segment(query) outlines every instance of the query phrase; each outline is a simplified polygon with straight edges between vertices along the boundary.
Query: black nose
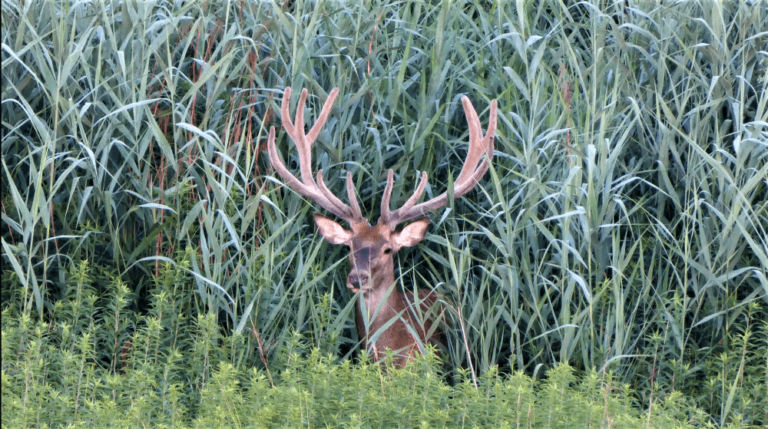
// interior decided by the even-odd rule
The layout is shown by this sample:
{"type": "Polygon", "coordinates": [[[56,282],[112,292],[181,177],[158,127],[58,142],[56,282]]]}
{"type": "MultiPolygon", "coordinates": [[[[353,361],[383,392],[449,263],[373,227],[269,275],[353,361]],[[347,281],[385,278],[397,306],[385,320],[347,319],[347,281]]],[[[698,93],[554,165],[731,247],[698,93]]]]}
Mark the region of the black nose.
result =
{"type": "Polygon", "coordinates": [[[367,287],[369,282],[369,277],[368,273],[362,272],[354,272],[354,271],[349,274],[348,278],[347,285],[350,289],[362,289],[367,287]]]}

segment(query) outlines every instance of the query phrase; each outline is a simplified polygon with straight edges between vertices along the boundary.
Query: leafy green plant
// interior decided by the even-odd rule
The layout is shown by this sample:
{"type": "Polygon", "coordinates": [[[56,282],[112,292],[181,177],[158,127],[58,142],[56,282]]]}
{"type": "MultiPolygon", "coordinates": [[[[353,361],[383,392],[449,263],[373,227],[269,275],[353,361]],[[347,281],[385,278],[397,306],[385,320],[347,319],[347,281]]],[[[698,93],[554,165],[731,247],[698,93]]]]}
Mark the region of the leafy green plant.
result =
{"type": "MultiPolygon", "coordinates": [[[[286,366],[274,377],[266,371],[232,364],[235,348],[212,347],[218,328],[205,317],[188,323],[196,343],[178,348],[155,348],[165,330],[155,315],[139,316],[134,334],[126,341],[118,359],[105,360],[98,343],[110,338],[114,323],[106,317],[94,320],[91,332],[84,333],[71,345],[71,329],[58,329],[66,326],[67,314],[54,318],[51,323],[31,320],[10,307],[3,312],[2,341],[2,423],[4,427],[55,426],[94,427],[259,427],[292,426],[440,427],[453,426],[536,427],[605,426],[628,427],[682,427],[702,422],[702,418],[686,421],[686,407],[677,394],[647,413],[632,406],[633,396],[628,386],[615,385],[612,374],[592,373],[580,379],[567,364],[551,370],[545,383],[537,383],[521,372],[503,376],[495,367],[480,376],[476,388],[468,371],[461,371],[455,387],[443,381],[438,356],[431,351],[402,369],[363,360],[358,364],[337,361],[336,357],[311,347],[297,332],[279,353],[286,366]]],[[[151,298],[156,306],[165,298],[161,292],[151,298]]],[[[229,345],[239,342],[235,335],[229,345]]]]}
{"type": "MultiPolygon", "coordinates": [[[[172,424],[198,419],[199,395],[220,372],[257,368],[267,386],[281,385],[282,373],[317,347],[344,362],[362,359],[353,317],[355,297],[344,285],[345,254],[317,238],[308,216],[313,207],[274,178],[262,149],[268,128],[278,124],[283,87],[309,88],[308,122],[331,87],[342,92],[312,155],[332,191],[343,195],[342,175],[351,170],[366,215],[375,215],[388,167],[401,177],[392,199],[410,195],[414,172],[426,171],[431,179],[427,197],[446,189],[460,167],[468,139],[458,100],[466,94],[479,106],[498,98],[500,112],[493,168],[476,191],[432,216],[435,224],[421,247],[397,257],[399,288],[436,288],[448,310],[445,379],[480,381],[495,368],[507,377],[522,372],[536,379],[567,364],[587,378],[592,371],[617,386],[629,384],[649,425],[667,401],[683,405],[688,419],[721,427],[766,425],[768,256],[768,167],[766,34],[768,11],[761,2],[488,2],[368,2],[352,5],[329,1],[270,3],[236,2],[211,4],[23,2],[3,1],[2,60],[2,303],[4,327],[3,380],[4,412],[8,406],[27,425],[72,414],[64,410],[119,409],[99,389],[135,404],[132,423],[156,418],[158,397],[172,424]],[[31,398],[50,398],[46,405],[24,411],[31,398]]],[[[295,163],[288,141],[277,133],[283,158],[295,163]]]]}

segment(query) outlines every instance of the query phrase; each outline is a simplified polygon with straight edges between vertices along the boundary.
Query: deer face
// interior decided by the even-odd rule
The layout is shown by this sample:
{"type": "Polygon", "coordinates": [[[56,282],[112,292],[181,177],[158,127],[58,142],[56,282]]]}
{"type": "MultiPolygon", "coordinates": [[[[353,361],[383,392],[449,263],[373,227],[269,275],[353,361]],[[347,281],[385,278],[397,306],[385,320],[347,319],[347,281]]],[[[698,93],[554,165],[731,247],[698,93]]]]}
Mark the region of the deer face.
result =
{"type": "Polygon", "coordinates": [[[424,238],[429,222],[429,218],[422,218],[406,226],[400,231],[395,231],[385,222],[380,222],[373,226],[368,225],[367,222],[351,222],[352,231],[346,230],[336,222],[321,215],[315,213],[314,218],[319,231],[325,240],[332,244],[343,244],[349,247],[349,256],[351,268],[347,281],[347,287],[356,293],[361,290],[365,292],[383,287],[388,288],[394,280],[393,255],[402,248],[416,245],[424,238]]]}

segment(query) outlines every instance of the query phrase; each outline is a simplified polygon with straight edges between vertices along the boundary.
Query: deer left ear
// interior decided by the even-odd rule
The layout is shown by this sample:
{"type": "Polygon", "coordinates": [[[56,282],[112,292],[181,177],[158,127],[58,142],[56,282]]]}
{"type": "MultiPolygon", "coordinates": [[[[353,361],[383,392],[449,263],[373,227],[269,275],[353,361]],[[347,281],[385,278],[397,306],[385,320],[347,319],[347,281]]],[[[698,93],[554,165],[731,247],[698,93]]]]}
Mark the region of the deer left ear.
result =
{"type": "Polygon", "coordinates": [[[397,249],[404,247],[414,246],[423,240],[429,224],[429,218],[425,217],[411,223],[403,228],[401,231],[393,233],[392,240],[397,249]]]}

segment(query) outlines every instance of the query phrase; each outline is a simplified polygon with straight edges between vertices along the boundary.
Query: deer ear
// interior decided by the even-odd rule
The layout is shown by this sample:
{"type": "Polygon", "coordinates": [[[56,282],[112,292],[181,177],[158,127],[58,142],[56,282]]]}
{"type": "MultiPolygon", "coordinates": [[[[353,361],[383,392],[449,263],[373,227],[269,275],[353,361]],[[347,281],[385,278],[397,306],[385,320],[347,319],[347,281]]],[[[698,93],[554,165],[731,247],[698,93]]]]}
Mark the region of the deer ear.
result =
{"type": "Polygon", "coordinates": [[[422,241],[424,237],[429,224],[429,218],[425,217],[411,223],[404,227],[401,231],[393,233],[392,240],[397,248],[408,247],[413,246],[422,241]]]}
{"type": "Polygon", "coordinates": [[[319,214],[315,213],[314,218],[315,222],[322,237],[331,244],[346,244],[352,237],[352,232],[346,230],[336,222],[319,214]]]}

